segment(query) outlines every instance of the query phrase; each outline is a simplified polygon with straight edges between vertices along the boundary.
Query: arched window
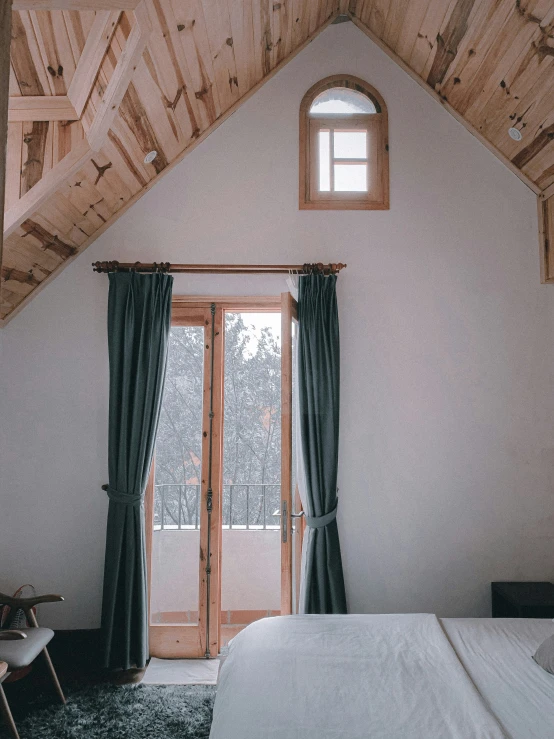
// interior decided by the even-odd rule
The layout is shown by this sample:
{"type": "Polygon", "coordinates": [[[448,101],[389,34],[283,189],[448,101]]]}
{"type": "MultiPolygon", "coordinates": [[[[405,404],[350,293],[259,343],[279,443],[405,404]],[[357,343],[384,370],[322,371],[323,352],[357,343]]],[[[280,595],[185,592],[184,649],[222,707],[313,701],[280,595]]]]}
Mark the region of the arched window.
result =
{"type": "Polygon", "coordinates": [[[389,209],[388,125],[386,104],[378,92],[362,80],[348,75],[327,77],[314,85],[303,98],[300,110],[300,209],[389,209]]]}

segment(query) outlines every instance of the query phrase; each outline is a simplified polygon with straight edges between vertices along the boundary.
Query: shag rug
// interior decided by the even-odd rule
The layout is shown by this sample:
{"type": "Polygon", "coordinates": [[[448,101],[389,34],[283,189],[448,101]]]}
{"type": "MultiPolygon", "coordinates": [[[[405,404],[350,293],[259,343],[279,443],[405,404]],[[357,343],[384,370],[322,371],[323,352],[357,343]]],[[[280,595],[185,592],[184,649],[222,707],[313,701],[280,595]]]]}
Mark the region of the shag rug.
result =
{"type": "MultiPolygon", "coordinates": [[[[88,686],[66,691],[67,705],[62,707],[51,693],[44,693],[31,701],[18,705],[16,710],[12,709],[21,739],[208,739],[211,725],[213,704],[215,697],[215,686],[193,685],[175,686],[155,686],[102,684],[88,686]]],[[[8,735],[0,719],[0,739],[8,739],[8,735]]]]}

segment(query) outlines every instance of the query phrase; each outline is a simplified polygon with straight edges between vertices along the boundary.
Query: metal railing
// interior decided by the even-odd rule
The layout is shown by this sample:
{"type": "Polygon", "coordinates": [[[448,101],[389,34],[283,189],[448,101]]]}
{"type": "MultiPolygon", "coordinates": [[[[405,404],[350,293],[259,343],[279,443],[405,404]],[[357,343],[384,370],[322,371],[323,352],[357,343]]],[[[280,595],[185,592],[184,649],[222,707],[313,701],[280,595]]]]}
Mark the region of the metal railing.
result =
{"type": "MultiPolygon", "coordinates": [[[[228,484],[223,486],[222,524],[224,528],[262,530],[279,528],[279,520],[274,514],[280,510],[280,484],[264,483],[247,483],[243,484],[228,484]]],[[[154,530],[198,530],[200,525],[200,484],[183,484],[166,483],[154,485],[154,530]]]]}

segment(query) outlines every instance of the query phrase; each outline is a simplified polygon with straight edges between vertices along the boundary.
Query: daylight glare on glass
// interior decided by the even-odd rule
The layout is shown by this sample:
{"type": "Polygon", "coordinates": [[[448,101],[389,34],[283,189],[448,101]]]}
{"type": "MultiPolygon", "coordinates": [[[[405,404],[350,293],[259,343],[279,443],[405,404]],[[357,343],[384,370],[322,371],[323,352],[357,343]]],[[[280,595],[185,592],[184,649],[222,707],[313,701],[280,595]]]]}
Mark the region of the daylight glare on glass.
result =
{"type": "Polygon", "coordinates": [[[362,192],[367,191],[367,164],[334,164],[334,187],[335,191],[354,192],[362,192]]]}
{"type": "Polygon", "coordinates": [[[334,131],[334,155],[335,159],[367,159],[367,135],[366,131],[334,131]]]}
{"type": "Polygon", "coordinates": [[[310,108],[310,114],[352,115],[359,114],[373,114],[377,113],[374,103],[366,96],[355,91],[342,88],[333,88],[322,93],[315,99],[310,108]]]}
{"type": "Polygon", "coordinates": [[[325,192],[330,191],[330,132],[327,130],[321,130],[319,133],[319,187],[320,191],[325,192]]]}
{"type": "Polygon", "coordinates": [[[368,147],[367,142],[368,134],[367,130],[345,130],[331,131],[323,129],[318,132],[319,170],[319,192],[368,192],[368,178],[367,165],[368,147]]]}

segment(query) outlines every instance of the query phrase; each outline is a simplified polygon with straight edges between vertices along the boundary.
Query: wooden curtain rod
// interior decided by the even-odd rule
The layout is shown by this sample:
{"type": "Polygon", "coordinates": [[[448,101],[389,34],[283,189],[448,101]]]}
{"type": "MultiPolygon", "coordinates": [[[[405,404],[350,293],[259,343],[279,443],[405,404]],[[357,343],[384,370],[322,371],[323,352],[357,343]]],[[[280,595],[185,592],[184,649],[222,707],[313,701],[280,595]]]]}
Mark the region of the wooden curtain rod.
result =
{"type": "Polygon", "coordinates": [[[132,271],[143,273],[158,272],[208,274],[287,274],[291,273],[300,274],[320,273],[327,274],[335,274],[348,265],[341,263],[332,263],[328,264],[318,263],[298,265],[221,265],[199,264],[172,264],[168,262],[163,263],[120,263],[116,261],[98,261],[92,264],[94,272],[105,273],[121,271],[132,271]]]}

